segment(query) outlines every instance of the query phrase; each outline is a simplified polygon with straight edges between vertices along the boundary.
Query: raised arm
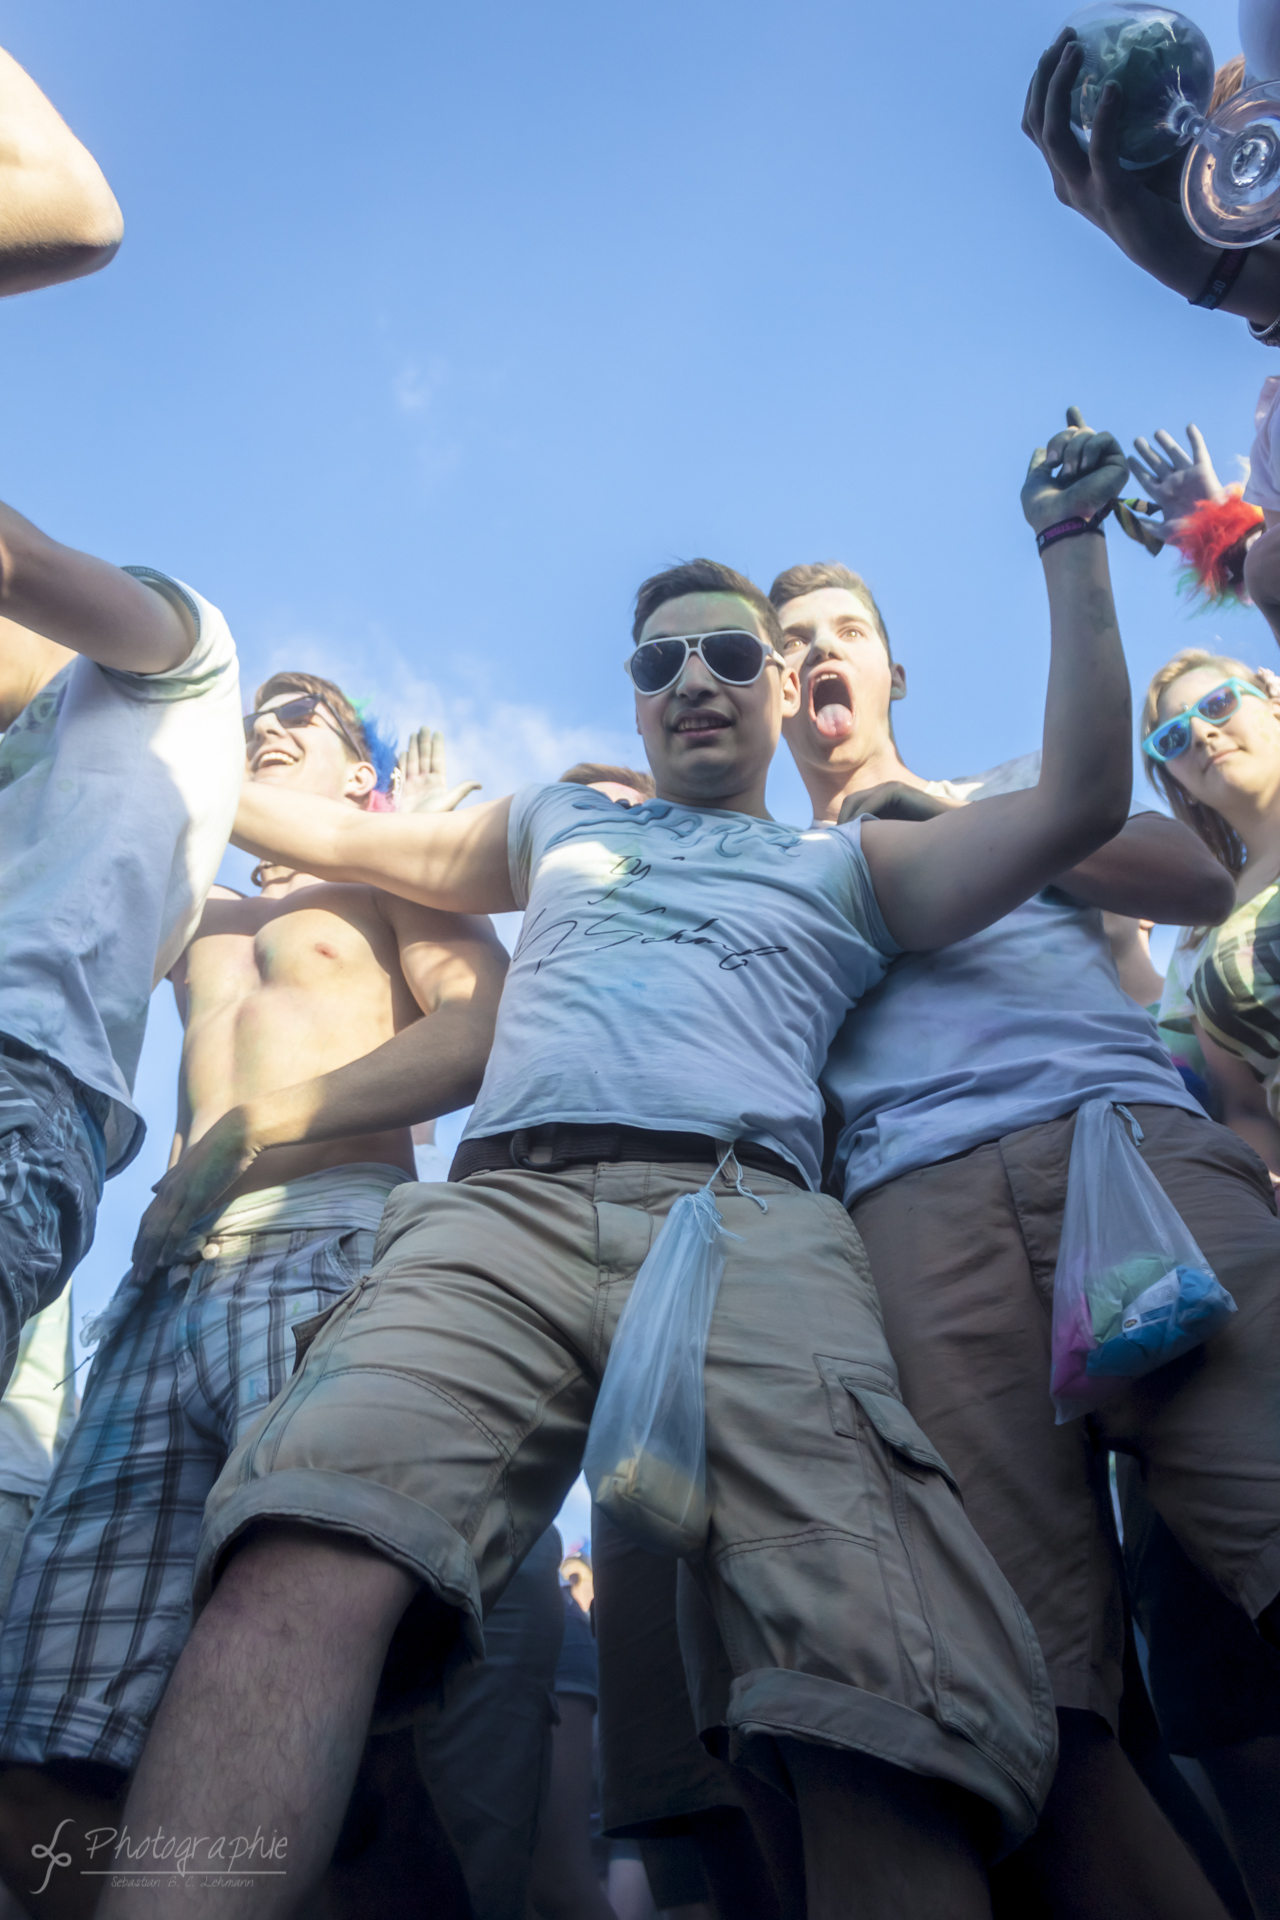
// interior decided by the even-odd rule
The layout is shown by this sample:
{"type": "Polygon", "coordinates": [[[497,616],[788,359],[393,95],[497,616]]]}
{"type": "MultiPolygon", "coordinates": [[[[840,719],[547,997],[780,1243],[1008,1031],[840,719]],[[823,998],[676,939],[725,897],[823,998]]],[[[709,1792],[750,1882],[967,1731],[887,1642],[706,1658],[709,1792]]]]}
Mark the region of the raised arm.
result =
{"type": "Polygon", "coordinates": [[[82,654],[104,667],[146,674],[166,672],[185,661],[197,639],[195,622],[187,609],[120,568],[52,540],[13,509],[0,502],[0,672],[28,647],[30,634],[82,654]]]}
{"type": "MultiPolygon", "coordinates": [[[[1050,604],[1051,654],[1040,781],[1036,787],[945,813],[928,822],[871,821],[863,828],[863,846],[886,925],[901,947],[918,950],[947,945],[990,924],[1110,840],[1125,824],[1132,784],[1130,688],[1110,586],[1104,538],[1087,532],[1049,544],[1042,557],[1050,604]]],[[[1074,518],[1091,519],[1122,491],[1128,470],[1116,439],[1084,429],[1073,409],[1071,426],[1034,454],[1022,494],[1023,512],[1036,533],[1074,518]]]]}
{"type": "Polygon", "coordinates": [[[393,900],[382,903],[396,936],[403,973],[423,1014],[380,1047],[342,1067],[234,1106],[185,1151],[156,1187],[156,1198],[142,1220],[132,1257],[141,1272],[170,1262],[193,1224],[271,1147],[310,1144],[412,1125],[456,1110],[475,1099],[487,1061],[508,958],[487,922],[446,915],[393,900]]]}
{"type": "MultiPolygon", "coordinates": [[[[1081,148],[1070,127],[1070,97],[1083,54],[1074,32],[1065,28],[1039,62],[1028,93],[1022,127],[1048,163],[1057,197],[1103,231],[1136,264],[1190,302],[1198,299],[1214,272],[1220,251],[1194,234],[1182,213],[1177,187],[1183,156],[1153,169],[1131,172],[1120,165],[1121,102],[1119,87],[1109,82],[1095,117],[1088,149],[1081,148]]],[[[1246,317],[1259,326],[1269,326],[1280,313],[1280,240],[1252,247],[1234,284],[1219,303],[1222,311],[1246,317]]]]}
{"type": "Polygon", "coordinates": [[[98,166],[23,68],[0,48],[0,295],[10,295],[87,275],[108,264],[118,248],[124,232],[120,209],[98,166]]]}
{"type": "Polygon", "coordinates": [[[441,910],[465,913],[489,913],[513,910],[517,905],[509,878],[507,835],[510,802],[508,798],[451,813],[368,814],[345,803],[289,792],[262,782],[245,782],[232,838],[236,846],[323,879],[362,882],[441,910]]]}

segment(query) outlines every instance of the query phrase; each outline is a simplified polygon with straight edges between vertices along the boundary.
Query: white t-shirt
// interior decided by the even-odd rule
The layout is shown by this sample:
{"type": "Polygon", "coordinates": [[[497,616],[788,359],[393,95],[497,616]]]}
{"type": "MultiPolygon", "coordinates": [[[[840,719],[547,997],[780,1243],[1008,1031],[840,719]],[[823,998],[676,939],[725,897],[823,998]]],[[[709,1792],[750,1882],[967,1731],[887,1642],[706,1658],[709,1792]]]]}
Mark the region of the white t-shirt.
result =
{"type": "MultiPolygon", "coordinates": [[[[1048,888],[982,932],[940,950],[905,954],[845,1022],[831,1049],[821,1083],[843,1120],[832,1178],[846,1205],[890,1179],[1072,1111],[1091,1097],[1165,1105],[1203,1114],[1176,1071],[1149,1014],[1121,989],[1099,911],[1075,906],[1048,888]]],[[[1039,754],[1032,754],[954,787],[979,800],[1027,786],[1039,779],[1039,754]]]]}
{"type": "Polygon", "coordinates": [[[896,948],[879,913],[856,827],[800,830],[733,812],[696,810],[657,800],[630,809],[587,787],[559,784],[523,788],[512,801],[508,855],[513,892],[527,910],[499,1008],[494,1050],[464,1137],[483,1137],[546,1123],[613,1124],[753,1141],[787,1157],[815,1188],[820,1178],[823,1104],[815,1081],[833,1035],[848,1006],[879,980],[896,948]]]}
{"type": "Polygon", "coordinates": [[[245,763],[235,642],[221,613],[189,588],[147,568],[126,570],[194,615],[199,635],[190,657],[168,672],[149,675],[105,669],[81,656],[56,674],[0,738],[0,1032],[47,1056],[113,1102],[107,1129],[107,1171],[118,1172],[140,1147],[145,1126],[131,1099],[152,986],[172,966],[192,935],[230,834],[245,763]]]}
{"type": "Polygon", "coordinates": [[[53,1303],[29,1320],[22,1331],[16,1368],[0,1402],[0,1491],[40,1497],[77,1416],[71,1319],[71,1289],[68,1285],[53,1303]]]}
{"type": "Polygon", "coordinates": [[[1280,375],[1271,375],[1264,381],[1255,412],[1255,440],[1251,451],[1249,476],[1242,497],[1248,502],[1269,511],[1280,511],[1280,422],[1277,418],[1277,405],[1280,400],[1280,375]]]}

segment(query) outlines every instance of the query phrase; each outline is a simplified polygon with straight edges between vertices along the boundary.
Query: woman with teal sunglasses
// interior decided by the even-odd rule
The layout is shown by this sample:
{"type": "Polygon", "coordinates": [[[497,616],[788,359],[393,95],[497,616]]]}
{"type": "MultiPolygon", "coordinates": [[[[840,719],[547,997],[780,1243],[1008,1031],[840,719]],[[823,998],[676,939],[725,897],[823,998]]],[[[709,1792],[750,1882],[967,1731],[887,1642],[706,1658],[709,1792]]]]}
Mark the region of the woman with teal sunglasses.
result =
{"type": "Polygon", "coordinates": [[[1280,682],[1264,669],[1254,670],[1231,658],[1188,649],[1174,658],[1151,680],[1143,715],[1143,749],[1147,772],[1176,815],[1195,831],[1236,879],[1237,906],[1217,929],[1188,929],[1178,942],[1161,1006],[1160,1023],[1199,1038],[1223,1120],[1252,1145],[1280,1184],[1280,700],[1280,682]]]}

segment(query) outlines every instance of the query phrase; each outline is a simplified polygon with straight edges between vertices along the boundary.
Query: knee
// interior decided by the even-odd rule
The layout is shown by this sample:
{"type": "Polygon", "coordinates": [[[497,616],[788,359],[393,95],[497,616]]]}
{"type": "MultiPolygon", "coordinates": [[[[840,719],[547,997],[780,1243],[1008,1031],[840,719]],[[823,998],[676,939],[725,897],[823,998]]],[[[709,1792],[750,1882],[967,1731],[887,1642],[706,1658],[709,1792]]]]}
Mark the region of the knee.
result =
{"type": "Polygon", "coordinates": [[[274,1522],[256,1524],[232,1543],[205,1614],[236,1619],[239,1629],[254,1637],[276,1638],[282,1631],[293,1636],[300,1620],[329,1622],[336,1631],[355,1631],[389,1638],[419,1586],[407,1571],[359,1539],[322,1528],[274,1522]]]}

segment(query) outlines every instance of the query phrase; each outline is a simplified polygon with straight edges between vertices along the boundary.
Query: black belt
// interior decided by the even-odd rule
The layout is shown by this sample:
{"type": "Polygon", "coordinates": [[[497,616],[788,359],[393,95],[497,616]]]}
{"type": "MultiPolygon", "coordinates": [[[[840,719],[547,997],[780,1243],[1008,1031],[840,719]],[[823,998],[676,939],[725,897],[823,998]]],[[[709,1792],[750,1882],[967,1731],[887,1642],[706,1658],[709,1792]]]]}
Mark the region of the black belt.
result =
{"type": "MultiPolygon", "coordinates": [[[[622,1161],[648,1163],[700,1162],[715,1165],[726,1151],[724,1144],[708,1136],[625,1127],[552,1123],[509,1133],[466,1140],[459,1145],[449,1171],[449,1182],[459,1182],[474,1174],[511,1168],[552,1173],[572,1165],[622,1161]]],[[[750,1142],[734,1142],[733,1152],[740,1166],[775,1175],[804,1189],[803,1177],[789,1161],[771,1150],[750,1142]]]]}

